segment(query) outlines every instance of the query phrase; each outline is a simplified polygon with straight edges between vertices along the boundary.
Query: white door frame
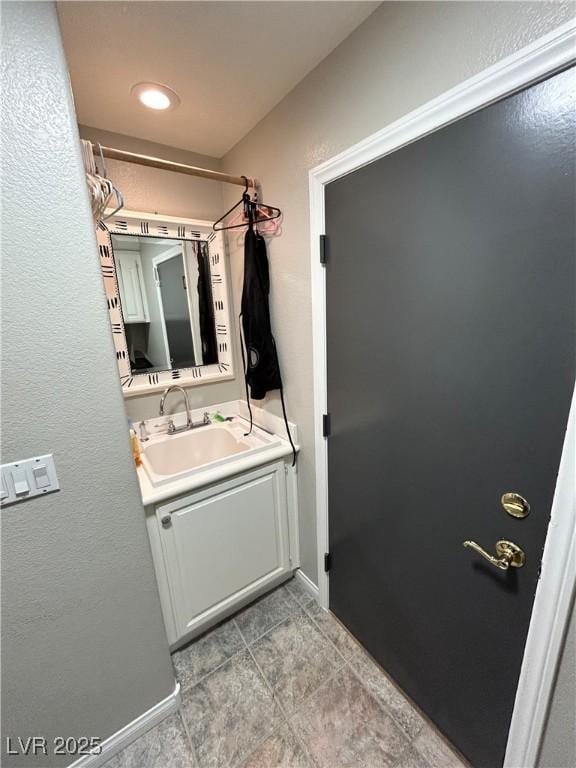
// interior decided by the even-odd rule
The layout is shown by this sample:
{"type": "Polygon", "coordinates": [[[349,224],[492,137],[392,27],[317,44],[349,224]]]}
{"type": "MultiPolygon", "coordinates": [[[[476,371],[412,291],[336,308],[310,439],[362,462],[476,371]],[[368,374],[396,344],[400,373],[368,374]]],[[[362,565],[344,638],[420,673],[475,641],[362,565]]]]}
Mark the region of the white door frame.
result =
{"type": "MultiPolygon", "coordinates": [[[[576,61],[576,20],[571,20],[538,40],[455,87],[315,168],[309,172],[313,330],[314,401],[318,574],[319,598],[323,607],[328,608],[329,579],[323,568],[324,553],[328,552],[328,481],[327,442],[322,436],[322,418],[327,409],[326,310],[325,270],[320,263],[320,236],[325,233],[324,194],[325,185],[481,108],[502,98],[576,61]]],[[[573,398],[542,563],[541,577],[537,588],[508,739],[504,768],[533,768],[536,762],[560,651],[576,582],[576,523],[575,472],[576,408],[573,398]]]]}

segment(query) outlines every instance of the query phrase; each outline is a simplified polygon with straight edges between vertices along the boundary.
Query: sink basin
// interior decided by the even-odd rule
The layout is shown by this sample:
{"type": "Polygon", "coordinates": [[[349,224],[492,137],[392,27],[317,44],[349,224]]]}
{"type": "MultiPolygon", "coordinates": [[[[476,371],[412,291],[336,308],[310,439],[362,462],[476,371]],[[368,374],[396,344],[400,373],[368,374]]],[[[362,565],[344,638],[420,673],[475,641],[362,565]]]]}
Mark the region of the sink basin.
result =
{"type": "Polygon", "coordinates": [[[145,449],[144,454],[153,472],[160,475],[171,475],[178,474],[188,469],[195,468],[243,451],[249,450],[250,446],[246,441],[236,439],[226,428],[216,427],[207,429],[200,429],[172,436],[168,439],[152,445],[145,449]]]}
{"type": "Polygon", "coordinates": [[[278,438],[254,427],[252,434],[245,436],[246,426],[242,421],[222,424],[212,424],[172,435],[164,434],[151,438],[142,450],[142,460],[143,466],[152,484],[158,486],[235,459],[238,455],[258,452],[278,442],[278,438]]]}

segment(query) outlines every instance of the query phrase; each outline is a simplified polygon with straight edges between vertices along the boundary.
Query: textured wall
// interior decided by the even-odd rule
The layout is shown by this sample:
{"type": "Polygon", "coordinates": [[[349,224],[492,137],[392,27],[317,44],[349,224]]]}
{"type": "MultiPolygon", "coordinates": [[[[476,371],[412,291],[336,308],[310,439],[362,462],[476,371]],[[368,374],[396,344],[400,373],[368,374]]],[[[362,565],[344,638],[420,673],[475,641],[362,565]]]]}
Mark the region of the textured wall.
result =
{"type": "MultiPolygon", "coordinates": [[[[62,491],[2,509],[2,694],[3,736],[109,736],[171,693],[175,685],[160,608],[143,512],[129,448],[125,416],[113,349],[78,143],[78,135],[54,4],[14,2],[2,5],[2,28],[4,109],[2,123],[3,200],[2,279],[2,462],[53,452],[62,491]]],[[[71,763],[73,758],[6,758],[2,765],[44,766],[71,763]]]]}
{"type": "MultiPolygon", "coordinates": [[[[107,173],[124,195],[126,209],[208,220],[216,220],[225,211],[221,183],[118,161],[107,160],[107,173]]],[[[174,161],[220,171],[220,161],[214,158],[171,147],[85,126],[80,126],[80,136],[89,140],[128,151],[155,156],[174,161]]],[[[235,360],[236,377],[230,381],[190,387],[188,393],[191,406],[197,408],[240,398],[242,390],[241,373],[236,355],[235,360]]],[[[127,414],[134,420],[158,416],[160,393],[127,398],[125,404],[127,414]]],[[[175,412],[184,410],[183,398],[173,394],[168,401],[167,412],[175,412]]],[[[232,338],[237,339],[235,316],[232,311],[232,338]]],[[[239,197],[240,189],[235,186],[233,194],[239,197]]]]}
{"type": "MultiPolygon", "coordinates": [[[[568,4],[487,2],[385,2],[222,159],[224,171],[254,175],[262,182],[264,199],[284,209],[283,236],[273,239],[269,250],[272,280],[272,316],[283,367],[289,416],[299,425],[302,449],[299,462],[302,566],[310,579],[317,580],[314,492],[313,391],[309,226],[308,170],[535,39],[566,20],[574,10],[568,4]]],[[[236,304],[238,308],[242,261],[240,252],[230,252],[236,304]]],[[[279,415],[279,397],[275,394],[269,397],[265,405],[279,415]]]]}

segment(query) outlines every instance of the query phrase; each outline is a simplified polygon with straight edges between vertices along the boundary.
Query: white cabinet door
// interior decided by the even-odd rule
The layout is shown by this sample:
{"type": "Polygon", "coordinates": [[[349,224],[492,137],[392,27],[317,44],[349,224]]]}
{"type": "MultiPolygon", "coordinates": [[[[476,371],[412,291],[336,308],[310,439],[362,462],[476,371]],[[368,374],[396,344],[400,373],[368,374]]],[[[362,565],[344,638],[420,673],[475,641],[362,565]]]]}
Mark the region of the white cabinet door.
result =
{"type": "Polygon", "coordinates": [[[284,463],[280,462],[259,469],[195,494],[188,502],[181,500],[162,505],[156,508],[177,633],[180,638],[208,619],[276,579],[290,570],[287,502],[284,463]]]}
{"type": "Polygon", "coordinates": [[[143,277],[140,253],[136,251],[115,251],[114,256],[115,258],[124,323],[149,322],[148,305],[143,277]]]}

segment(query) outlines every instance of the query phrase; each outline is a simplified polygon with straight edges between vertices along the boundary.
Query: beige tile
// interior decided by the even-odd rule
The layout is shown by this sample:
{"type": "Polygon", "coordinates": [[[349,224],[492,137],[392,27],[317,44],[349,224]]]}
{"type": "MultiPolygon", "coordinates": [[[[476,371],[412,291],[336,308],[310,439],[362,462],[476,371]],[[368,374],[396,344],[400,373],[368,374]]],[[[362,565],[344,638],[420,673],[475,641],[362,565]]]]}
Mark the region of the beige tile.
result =
{"type": "Polygon", "coordinates": [[[278,700],[287,714],[291,714],[298,705],[332,675],[344,662],[331,644],[322,634],[307,615],[301,612],[287,619],[262,637],[251,648],[257,663],[278,700]]]}
{"type": "Polygon", "coordinates": [[[312,768],[309,760],[288,724],[284,724],[280,730],[267,739],[260,747],[255,750],[243,764],[241,768],[312,768]]]}
{"type": "Polygon", "coordinates": [[[250,644],[296,611],[300,610],[299,604],[288,590],[283,586],[266,595],[237,614],[235,619],[239,628],[247,643],[250,644]]]}
{"type": "Polygon", "coordinates": [[[426,724],[414,742],[414,746],[431,768],[465,768],[465,765],[459,757],[450,748],[444,740],[430,725],[426,724]]]}
{"type": "Polygon", "coordinates": [[[291,721],[307,745],[312,757],[320,768],[387,768],[395,763],[405,749],[408,743],[404,734],[360,683],[350,668],[346,666],[337,673],[313,695],[308,700],[291,721]]]}
{"type": "Polygon", "coordinates": [[[305,605],[306,610],[320,629],[331,641],[345,658],[349,658],[358,651],[359,644],[353,637],[338,621],[330,612],[325,610],[314,600],[305,605]]]}
{"type": "Polygon", "coordinates": [[[402,754],[393,768],[431,768],[419,752],[411,745],[402,753],[402,754]]]}
{"type": "Polygon", "coordinates": [[[144,734],[105,764],[106,768],[193,768],[194,761],[183,725],[178,714],[173,714],[157,726],[144,734]]]}
{"type": "Polygon", "coordinates": [[[190,733],[200,768],[228,768],[243,759],[277,729],[281,722],[281,714],[249,653],[246,651],[238,654],[183,694],[182,701],[182,712],[190,733]]]}
{"type": "Polygon", "coordinates": [[[351,658],[350,663],[365,685],[386,710],[387,709],[409,738],[413,739],[421,731],[425,724],[425,720],[373,659],[363,650],[363,649],[358,648],[351,658]]]}
{"type": "Polygon", "coordinates": [[[198,682],[201,678],[215,669],[236,653],[245,648],[241,635],[234,621],[230,620],[212,629],[207,633],[173,654],[172,659],[177,679],[180,681],[183,691],[198,682]]]}
{"type": "Polygon", "coordinates": [[[314,600],[311,594],[305,589],[300,580],[294,577],[284,585],[286,588],[301,606],[304,606],[314,600]]]}

